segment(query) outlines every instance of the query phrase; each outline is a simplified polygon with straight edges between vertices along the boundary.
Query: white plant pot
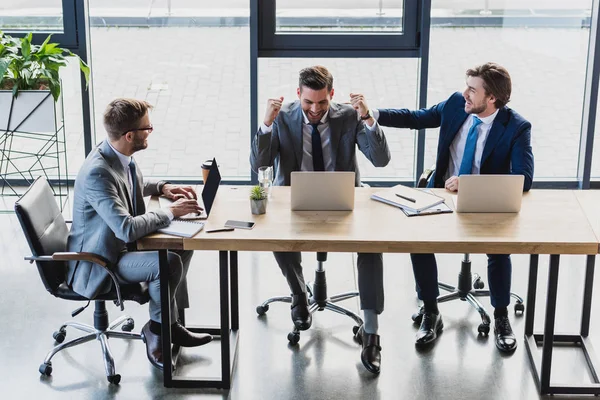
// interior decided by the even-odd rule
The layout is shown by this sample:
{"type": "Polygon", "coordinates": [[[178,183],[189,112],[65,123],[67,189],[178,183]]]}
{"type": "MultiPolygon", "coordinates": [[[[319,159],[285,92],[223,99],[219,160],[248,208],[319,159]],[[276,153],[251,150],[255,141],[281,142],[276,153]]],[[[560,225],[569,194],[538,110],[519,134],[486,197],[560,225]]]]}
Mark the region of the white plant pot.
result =
{"type": "Polygon", "coordinates": [[[14,98],[11,90],[0,90],[0,132],[11,131],[38,133],[55,133],[58,129],[56,116],[62,116],[62,110],[56,108],[62,107],[62,101],[55,102],[49,90],[35,90],[19,91],[18,96],[14,98]]]}

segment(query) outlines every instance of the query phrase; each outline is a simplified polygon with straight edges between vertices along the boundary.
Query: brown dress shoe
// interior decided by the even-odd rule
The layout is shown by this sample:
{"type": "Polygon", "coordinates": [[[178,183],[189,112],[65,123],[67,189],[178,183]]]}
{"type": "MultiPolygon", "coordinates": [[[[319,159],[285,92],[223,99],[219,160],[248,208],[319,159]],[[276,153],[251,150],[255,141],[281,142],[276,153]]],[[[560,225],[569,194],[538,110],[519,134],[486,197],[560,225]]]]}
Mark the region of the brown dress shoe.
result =
{"type": "Polygon", "coordinates": [[[208,334],[203,334],[191,332],[178,322],[177,322],[171,326],[171,333],[172,343],[178,345],[182,347],[195,347],[203,345],[208,343],[212,341],[213,337],[208,334]]]}
{"type": "Polygon", "coordinates": [[[163,370],[163,366],[162,343],[161,336],[155,334],[150,331],[150,320],[144,326],[141,331],[142,340],[146,345],[147,357],[151,364],[161,370],[163,370]]]}

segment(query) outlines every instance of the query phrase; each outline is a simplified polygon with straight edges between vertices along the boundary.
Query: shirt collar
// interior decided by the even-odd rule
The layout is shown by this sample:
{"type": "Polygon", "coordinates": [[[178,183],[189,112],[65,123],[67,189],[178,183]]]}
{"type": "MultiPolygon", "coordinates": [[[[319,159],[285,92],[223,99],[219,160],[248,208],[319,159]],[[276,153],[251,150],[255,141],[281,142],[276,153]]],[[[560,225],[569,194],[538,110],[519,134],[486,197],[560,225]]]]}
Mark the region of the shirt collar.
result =
{"type": "Polygon", "coordinates": [[[127,156],[121,153],[112,146],[109,140],[107,140],[107,142],[111,148],[115,153],[126,171],[129,166],[130,162],[132,161],[132,157],[131,156],[127,156]]]}
{"type": "MultiPolygon", "coordinates": [[[[328,110],[321,119],[320,121],[320,125],[321,124],[327,123],[329,117],[328,117],[330,109],[328,109],[328,110]]],[[[305,125],[309,125],[310,123],[310,122],[307,117],[305,112],[302,109],[303,120],[305,125]]]]}
{"type": "Polygon", "coordinates": [[[479,118],[482,122],[483,124],[487,125],[492,124],[499,111],[499,109],[495,109],[497,110],[492,114],[486,117],[476,117],[479,118]]]}

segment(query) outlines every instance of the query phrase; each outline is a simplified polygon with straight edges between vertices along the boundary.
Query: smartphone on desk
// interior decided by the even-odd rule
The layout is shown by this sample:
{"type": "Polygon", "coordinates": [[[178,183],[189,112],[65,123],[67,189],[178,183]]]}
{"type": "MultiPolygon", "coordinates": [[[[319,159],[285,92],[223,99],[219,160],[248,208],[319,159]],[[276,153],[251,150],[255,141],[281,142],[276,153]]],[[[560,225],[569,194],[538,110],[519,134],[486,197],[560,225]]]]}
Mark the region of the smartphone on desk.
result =
{"type": "Polygon", "coordinates": [[[248,229],[252,229],[254,227],[255,223],[253,222],[243,221],[231,220],[227,220],[224,226],[230,228],[248,229]]]}

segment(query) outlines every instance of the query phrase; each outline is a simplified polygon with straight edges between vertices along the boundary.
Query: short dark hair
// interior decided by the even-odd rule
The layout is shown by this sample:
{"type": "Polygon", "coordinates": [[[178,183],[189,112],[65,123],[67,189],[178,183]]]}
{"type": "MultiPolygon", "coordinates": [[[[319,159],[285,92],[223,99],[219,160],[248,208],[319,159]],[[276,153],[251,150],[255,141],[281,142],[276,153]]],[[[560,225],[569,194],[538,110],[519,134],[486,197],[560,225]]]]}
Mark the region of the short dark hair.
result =
{"type": "Polygon", "coordinates": [[[497,109],[504,107],[510,100],[512,85],[510,76],[508,72],[504,67],[492,62],[489,62],[482,65],[466,70],[466,77],[480,77],[483,81],[483,85],[484,89],[488,95],[490,94],[496,97],[495,106],[497,109]]]}
{"type": "Polygon", "coordinates": [[[103,123],[110,139],[115,141],[121,138],[124,132],[139,128],[139,122],[153,106],[149,103],[145,101],[129,98],[117,98],[110,103],[106,108],[103,115],[103,123]]]}
{"type": "Polygon", "coordinates": [[[333,87],[333,77],[331,73],[323,66],[318,65],[316,66],[308,67],[301,70],[299,74],[299,87],[301,91],[303,86],[305,86],[313,90],[321,90],[326,87],[329,93],[333,87]]]}

